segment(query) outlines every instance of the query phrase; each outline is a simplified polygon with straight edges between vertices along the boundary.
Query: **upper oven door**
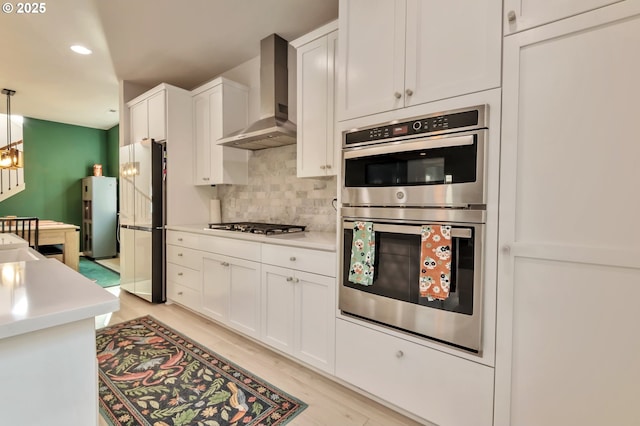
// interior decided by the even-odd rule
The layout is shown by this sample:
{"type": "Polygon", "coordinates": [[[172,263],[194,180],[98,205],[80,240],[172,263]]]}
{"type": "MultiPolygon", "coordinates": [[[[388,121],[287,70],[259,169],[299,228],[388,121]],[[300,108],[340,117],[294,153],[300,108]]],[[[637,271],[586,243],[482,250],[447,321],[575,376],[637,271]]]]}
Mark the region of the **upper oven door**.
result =
{"type": "Polygon", "coordinates": [[[440,206],[455,207],[482,206],[486,205],[484,166],[486,129],[447,135],[417,138],[361,147],[343,149],[343,166],[342,204],[349,206],[440,206]]]}

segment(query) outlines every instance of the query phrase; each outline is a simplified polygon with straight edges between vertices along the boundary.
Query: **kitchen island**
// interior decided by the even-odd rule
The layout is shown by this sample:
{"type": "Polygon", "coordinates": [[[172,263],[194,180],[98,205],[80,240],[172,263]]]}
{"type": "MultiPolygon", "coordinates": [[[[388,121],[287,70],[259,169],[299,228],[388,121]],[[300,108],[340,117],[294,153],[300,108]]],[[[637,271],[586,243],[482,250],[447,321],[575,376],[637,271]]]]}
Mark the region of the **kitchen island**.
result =
{"type": "Polygon", "coordinates": [[[98,380],[95,347],[95,316],[119,310],[119,299],[96,284],[54,259],[47,259],[25,246],[17,245],[0,250],[0,293],[0,411],[3,417],[2,424],[84,426],[97,424],[98,410],[98,380]]]}

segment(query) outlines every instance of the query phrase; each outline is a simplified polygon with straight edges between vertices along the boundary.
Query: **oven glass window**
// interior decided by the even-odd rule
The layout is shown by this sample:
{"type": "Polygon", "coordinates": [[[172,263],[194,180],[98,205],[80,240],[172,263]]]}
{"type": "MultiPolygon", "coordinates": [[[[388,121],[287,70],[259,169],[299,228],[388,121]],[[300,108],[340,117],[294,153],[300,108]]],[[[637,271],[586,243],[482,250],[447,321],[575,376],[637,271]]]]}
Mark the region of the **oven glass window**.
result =
{"type": "Polygon", "coordinates": [[[352,229],[344,229],[343,246],[343,285],[361,291],[410,303],[427,306],[433,308],[469,315],[473,315],[473,296],[474,284],[473,280],[474,250],[473,238],[453,238],[452,243],[452,261],[449,297],[443,301],[436,300],[430,301],[426,298],[419,297],[420,253],[420,235],[415,235],[376,231],[376,254],[374,266],[374,280],[372,285],[366,286],[348,281],[353,233],[352,229]]]}
{"type": "Polygon", "coordinates": [[[379,187],[429,185],[476,182],[476,172],[477,140],[471,145],[458,146],[398,152],[386,154],[349,159],[345,160],[345,187],[379,187]]]}

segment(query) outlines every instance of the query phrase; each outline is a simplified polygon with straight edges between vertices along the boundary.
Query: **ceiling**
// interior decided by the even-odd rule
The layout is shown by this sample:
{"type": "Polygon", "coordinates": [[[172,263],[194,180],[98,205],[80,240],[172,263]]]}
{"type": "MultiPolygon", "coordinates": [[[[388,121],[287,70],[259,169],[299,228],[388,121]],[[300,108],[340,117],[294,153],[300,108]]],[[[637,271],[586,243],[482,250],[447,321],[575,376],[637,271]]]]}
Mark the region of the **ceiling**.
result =
{"type": "MultiPolygon", "coordinates": [[[[287,40],[292,40],[338,17],[338,0],[57,0],[45,3],[46,11],[40,14],[0,13],[0,50],[5,52],[0,69],[0,88],[14,89],[16,93],[11,99],[11,114],[108,130],[118,123],[119,94],[119,79],[151,87],[163,81],[189,90],[242,63],[259,55],[260,40],[275,32],[287,40]],[[74,44],[81,44],[93,50],[93,54],[85,56],[72,52],[69,47],[74,44]]],[[[0,112],[6,112],[6,98],[2,97],[0,112]]]]}

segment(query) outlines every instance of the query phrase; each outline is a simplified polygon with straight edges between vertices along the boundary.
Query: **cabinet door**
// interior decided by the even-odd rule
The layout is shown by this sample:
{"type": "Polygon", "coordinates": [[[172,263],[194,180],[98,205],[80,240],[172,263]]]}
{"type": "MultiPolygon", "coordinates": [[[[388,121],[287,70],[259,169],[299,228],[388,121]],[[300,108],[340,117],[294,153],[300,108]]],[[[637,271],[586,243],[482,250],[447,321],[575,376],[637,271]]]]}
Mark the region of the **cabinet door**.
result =
{"type": "Polygon", "coordinates": [[[310,42],[297,50],[298,86],[297,98],[298,104],[297,141],[297,177],[325,176],[326,172],[327,161],[326,154],[326,147],[332,137],[328,124],[334,118],[328,116],[329,111],[328,105],[333,96],[329,96],[329,81],[330,77],[329,62],[329,42],[326,36],[310,42]]]}
{"type": "Polygon", "coordinates": [[[335,311],[334,289],[336,284],[335,278],[296,271],[293,280],[295,290],[294,311],[294,325],[295,341],[294,355],[309,364],[332,373],[334,363],[335,311]]]}
{"type": "Polygon", "coordinates": [[[203,259],[203,275],[202,298],[202,312],[213,319],[225,323],[227,322],[229,307],[229,265],[222,256],[206,253],[203,259]]]}
{"type": "Polygon", "coordinates": [[[296,301],[294,294],[293,274],[291,270],[271,265],[262,264],[262,288],[263,292],[262,305],[262,340],[266,343],[286,353],[293,353],[294,325],[294,308],[296,301]]]}
{"type": "Polygon", "coordinates": [[[131,106],[129,110],[130,116],[130,132],[131,144],[136,143],[148,138],[148,109],[146,100],[145,100],[131,106]]]}
{"type": "Polygon", "coordinates": [[[210,131],[211,127],[210,120],[210,111],[209,92],[204,92],[193,97],[194,128],[195,156],[195,185],[210,185],[210,131]]]}
{"type": "Polygon", "coordinates": [[[504,0],[504,31],[506,35],[565,18],[611,4],[620,2],[624,0],[504,0]]]}
{"type": "Polygon", "coordinates": [[[496,371],[496,426],[639,424],[640,407],[630,400],[640,381],[640,342],[636,330],[640,317],[636,302],[640,297],[640,225],[636,217],[640,207],[640,193],[637,189],[640,146],[636,142],[637,101],[640,96],[640,50],[627,47],[640,45],[640,3],[624,2],[505,38],[500,193],[500,221],[499,236],[503,254],[499,257],[496,371]]]}
{"type": "Polygon", "coordinates": [[[327,36],[328,42],[328,96],[326,108],[327,108],[327,137],[325,146],[326,148],[326,176],[337,175],[337,162],[336,155],[341,152],[340,147],[336,148],[336,144],[340,142],[340,137],[336,137],[336,94],[338,77],[337,76],[339,33],[338,31],[334,31],[327,36]]]}
{"type": "Polygon", "coordinates": [[[248,184],[248,162],[249,150],[221,146],[217,145],[217,140],[229,133],[240,130],[246,126],[248,118],[247,94],[245,90],[223,84],[212,88],[209,95],[210,130],[209,145],[209,155],[211,184],[248,184]]]}
{"type": "Polygon", "coordinates": [[[455,0],[444,2],[440,0],[407,0],[406,73],[406,78],[404,94],[405,106],[410,106],[494,88],[500,86],[502,33],[501,26],[502,3],[498,0],[455,0]]]}
{"type": "Polygon", "coordinates": [[[260,298],[261,292],[260,277],[260,263],[239,259],[227,258],[229,273],[229,325],[239,331],[252,337],[258,338],[260,334],[260,327],[261,309],[260,298]]]}
{"type": "Polygon", "coordinates": [[[158,141],[166,140],[166,91],[163,90],[153,95],[147,100],[148,110],[148,138],[158,141]]]}
{"type": "Polygon", "coordinates": [[[404,105],[404,65],[406,0],[344,0],[339,3],[339,26],[340,30],[339,53],[339,63],[338,118],[344,120],[394,109],[404,105]]]}

